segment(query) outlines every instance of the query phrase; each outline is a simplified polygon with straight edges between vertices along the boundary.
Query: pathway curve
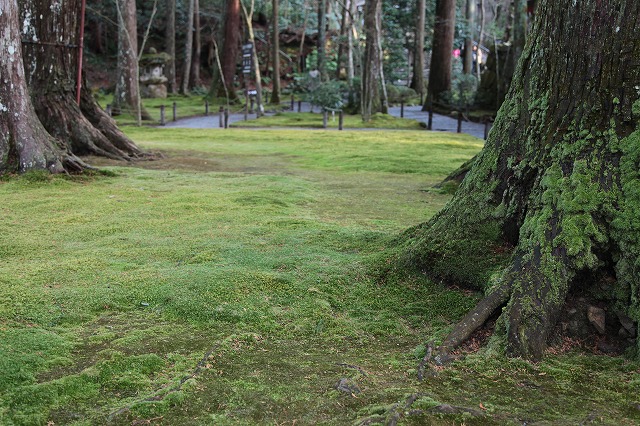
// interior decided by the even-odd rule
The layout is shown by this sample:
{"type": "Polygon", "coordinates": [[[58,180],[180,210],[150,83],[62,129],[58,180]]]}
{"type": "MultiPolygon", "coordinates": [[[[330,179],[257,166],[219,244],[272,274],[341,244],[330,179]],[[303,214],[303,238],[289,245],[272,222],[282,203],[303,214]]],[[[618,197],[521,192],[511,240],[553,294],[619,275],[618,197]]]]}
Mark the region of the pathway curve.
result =
{"type": "MultiPolygon", "coordinates": [[[[179,128],[220,129],[219,122],[219,115],[216,113],[208,116],[201,116],[179,119],[174,122],[167,122],[165,127],[170,128],[179,128]]],[[[456,132],[457,128],[457,120],[450,117],[434,113],[432,125],[433,131],[443,131],[456,132]]],[[[406,106],[404,109],[404,117],[426,123],[428,119],[428,113],[421,110],[421,106],[406,106]]],[[[469,122],[462,122],[462,132],[482,139],[484,136],[484,124],[469,122]]],[[[244,121],[244,113],[230,113],[229,118],[229,124],[244,121]]],[[[400,117],[400,107],[389,107],[389,114],[396,117],[400,117]]],[[[310,105],[303,102],[301,110],[304,112],[310,111],[310,105]]],[[[249,119],[255,118],[255,114],[250,114],[249,119]]],[[[308,130],[322,130],[324,129],[310,128],[308,130]]],[[[265,115],[270,115],[274,113],[268,113],[265,115]]],[[[315,111],[318,111],[317,106],[315,111]]]]}

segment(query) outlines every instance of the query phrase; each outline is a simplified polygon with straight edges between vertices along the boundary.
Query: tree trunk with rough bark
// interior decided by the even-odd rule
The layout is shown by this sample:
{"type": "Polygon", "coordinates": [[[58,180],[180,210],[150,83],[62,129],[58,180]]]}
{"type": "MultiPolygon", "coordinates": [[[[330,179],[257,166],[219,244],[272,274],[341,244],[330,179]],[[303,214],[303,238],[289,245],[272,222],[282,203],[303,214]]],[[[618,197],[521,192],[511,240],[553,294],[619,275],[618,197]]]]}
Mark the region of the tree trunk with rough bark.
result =
{"type": "Polygon", "coordinates": [[[592,294],[610,307],[607,321],[618,321],[613,311],[640,321],[640,222],[637,218],[640,205],[640,38],[637,33],[640,2],[633,0],[542,0],[538,6],[534,27],[521,56],[512,85],[482,152],[450,203],[429,222],[408,231],[403,261],[435,278],[484,290],[488,296],[455,327],[439,348],[439,354],[444,356],[494,313],[500,314],[491,344],[512,356],[541,359],[570,295],[592,294]]]}
{"type": "Polygon", "coordinates": [[[21,42],[22,32],[20,31],[18,6],[16,0],[0,0],[0,50],[0,131],[0,175],[8,173],[19,173],[36,170],[44,170],[53,173],[82,171],[85,165],[66,149],[63,143],[54,139],[45,129],[39,120],[34,109],[27,89],[22,54],[21,42]]]}
{"type": "Polygon", "coordinates": [[[261,76],[259,58],[258,58],[254,32],[252,23],[255,4],[255,0],[251,0],[250,10],[248,11],[243,2],[241,4],[249,37],[249,41],[253,46],[252,50],[254,71],[254,80],[256,92],[256,101],[257,115],[260,116],[264,115],[264,108],[262,96],[262,91],[261,76]]]}
{"type": "Polygon", "coordinates": [[[181,94],[189,94],[190,79],[193,51],[193,27],[195,0],[189,0],[188,4],[187,21],[185,31],[186,31],[185,54],[183,69],[183,73],[181,85],[181,94]]]}
{"type": "Polygon", "coordinates": [[[357,4],[355,0],[349,0],[349,21],[347,41],[347,79],[350,89],[353,85],[353,81],[355,77],[354,50],[354,35],[355,31],[354,18],[356,14],[356,10],[357,4]]]}
{"type": "MultiPolygon", "coordinates": [[[[455,27],[456,0],[437,0],[432,48],[431,65],[429,76],[428,98],[435,102],[439,101],[443,92],[451,90],[452,55],[455,27]]],[[[429,103],[425,102],[425,109],[429,103]]]]}
{"type": "MultiPolygon", "coordinates": [[[[135,0],[116,0],[118,31],[118,61],[115,92],[113,106],[113,111],[118,112],[122,110],[128,110],[138,121],[139,126],[141,120],[151,120],[150,116],[142,106],[140,100],[138,54],[137,39],[137,21],[135,0]]],[[[65,8],[70,11],[67,14],[70,18],[75,11],[70,4],[65,3],[65,8]]],[[[40,0],[30,0],[40,2],[45,3],[40,0]]]]}
{"type": "Polygon", "coordinates": [[[171,59],[167,64],[168,92],[175,95],[178,92],[176,80],[176,0],[167,0],[166,5],[166,51],[171,59]]]}
{"type": "Polygon", "coordinates": [[[413,89],[418,93],[422,95],[425,91],[424,78],[425,56],[424,47],[425,36],[426,0],[417,0],[416,5],[416,26],[414,31],[415,37],[413,74],[410,86],[413,89]]]}
{"type": "Polygon", "coordinates": [[[92,154],[117,159],[133,159],[143,155],[142,151],[126,136],[117,127],[114,121],[103,112],[95,101],[86,83],[82,85],[80,107],[76,101],[76,94],[78,55],[77,47],[80,0],[71,0],[53,5],[49,1],[39,0],[25,0],[20,2],[20,9],[22,29],[24,66],[34,108],[40,120],[49,133],[66,144],[77,155],[92,154]]]}
{"type": "Polygon", "coordinates": [[[191,71],[191,87],[198,87],[202,85],[200,74],[201,62],[201,54],[202,50],[201,39],[200,12],[200,4],[199,0],[194,0],[194,13],[193,22],[194,26],[193,53],[191,71]]]}
{"type": "Polygon", "coordinates": [[[272,0],[272,12],[273,16],[272,23],[272,29],[273,71],[272,79],[273,83],[273,88],[270,102],[273,104],[280,104],[280,62],[279,31],[279,0],[272,0]]]}
{"type": "Polygon", "coordinates": [[[318,0],[318,29],[317,52],[317,67],[323,82],[329,80],[326,65],[326,28],[327,0],[318,0]]]}
{"type": "Polygon", "coordinates": [[[230,102],[237,102],[238,98],[234,86],[234,82],[239,51],[241,34],[240,27],[241,20],[240,11],[241,9],[240,0],[226,0],[222,47],[219,44],[217,53],[220,57],[221,70],[215,69],[212,85],[208,96],[211,98],[215,97],[226,98],[228,94],[230,102]]]}
{"type": "Polygon", "coordinates": [[[366,39],[362,71],[361,110],[362,118],[364,122],[368,122],[374,113],[382,111],[382,104],[380,90],[380,81],[382,62],[379,30],[381,26],[382,4],[381,0],[368,0],[365,2],[364,17],[364,31],[366,39]]]}
{"type": "Polygon", "coordinates": [[[467,33],[465,39],[463,65],[463,73],[470,74],[474,72],[473,67],[473,45],[475,30],[476,4],[477,0],[466,0],[465,16],[467,23],[467,33]]]}

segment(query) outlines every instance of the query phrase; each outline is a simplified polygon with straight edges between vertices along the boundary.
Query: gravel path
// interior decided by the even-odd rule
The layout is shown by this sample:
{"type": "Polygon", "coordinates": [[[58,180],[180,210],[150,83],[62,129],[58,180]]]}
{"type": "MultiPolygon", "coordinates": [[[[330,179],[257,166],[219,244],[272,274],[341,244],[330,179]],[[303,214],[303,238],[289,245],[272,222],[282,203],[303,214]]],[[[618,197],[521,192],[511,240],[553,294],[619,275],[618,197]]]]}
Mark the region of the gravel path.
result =
{"type": "MultiPolygon", "coordinates": [[[[165,127],[170,128],[179,128],[220,129],[219,122],[219,115],[217,113],[207,116],[202,116],[180,119],[174,122],[167,122],[165,127]]],[[[456,132],[457,128],[457,120],[440,114],[433,114],[433,120],[432,125],[433,131],[443,131],[456,132]]],[[[426,123],[428,119],[428,113],[421,111],[421,106],[406,106],[404,109],[404,117],[426,123]]],[[[462,132],[480,138],[484,138],[484,124],[469,122],[462,122],[462,132]]],[[[244,113],[233,113],[229,115],[229,124],[244,121],[244,113]]],[[[400,107],[390,107],[389,114],[393,116],[400,117],[400,107]]],[[[310,105],[307,103],[302,103],[301,111],[306,112],[310,111],[310,105]]],[[[250,114],[249,119],[255,118],[255,114],[250,114]]],[[[307,130],[323,130],[310,128],[307,130]]],[[[315,111],[319,111],[316,106],[315,111]]]]}

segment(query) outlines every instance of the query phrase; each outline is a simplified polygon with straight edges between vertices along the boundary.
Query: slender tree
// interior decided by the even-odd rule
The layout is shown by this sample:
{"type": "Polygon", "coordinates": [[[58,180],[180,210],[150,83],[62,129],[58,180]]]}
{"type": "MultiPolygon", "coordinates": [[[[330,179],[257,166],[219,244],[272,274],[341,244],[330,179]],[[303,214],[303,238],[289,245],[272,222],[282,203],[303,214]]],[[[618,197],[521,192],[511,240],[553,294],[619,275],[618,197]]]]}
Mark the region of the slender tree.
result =
{"type": "Polygon", "coordinates": [[[191,71],[191,87],[198,87],[202,85],[200,74],[202,45],[201,40],[200,10],[200,0],[194,0],[194,12],[193,23],[194,27],[193,42],[193,53],[191,71]]]}
{"type": "Polygon", "coordinates": [[[342,12],[340,30],[340,35],[338,41],[338,48],[336,60],[337,64],[335,78],[340,80],[343,67],[342,65],[344,57],[348,27],[349,23],[349,0],[347,0],[343,3],[339,5],[342,7],[342,12]]]}
{"type": "Polygon", "coordinates": [[[465,37],[463,67],[463,72],[466,74],[470,74],[474,72],[473,67],[473,44],[475,32],[476,4],[478,0],[467,0],[465,10],[465,14],[467,29],[467,33],[465,37]]]}
{"type": "Polygon", "coordinates": [[[636,219],[640,203],[640,39],[637,32],[640,3],[634,0],[581,0],[540,0],[536,14],[536,21],[521,58],[510,90],[485,145],[451,202],[432,220],[411,230],[404,260],[433,277],[486,290],[486,297],[458,324],[440,346],[436,358],[441,360],[493,314],[500,314],[492,344],[510,355],[538,359],[542,356],[566,302],[574,294],[599,296],[598,302],[610,305],[606,320],[618,334],[618,317],[627,316],[637,322],[640,318],[640,222],[636,219]]]}
{"type": "Polygon", "coordinates": [[[317,51],[317,68],[320,73],[322,82],[328,80],[327,66],[326,62],[326,45],[327,41],[326,36],[326,30],[327,24],[326,20],[327,4],[327,0],[318,0],[318,28],[317,51]]]}
{"type": "Polygon", "coordinates": [[[355,77],[355,72],[354,55],[355,50],[354,41],[357,37],[355,36],[356,31],[354,23],[354,17],[356,13],[357,2],[354,0],[348,0],[349,4],[349,26],[347,32],[347,78],[349,87],[353,87],[353,81],[355,77]]]}
{"type": "Polygon", "coordinates": [[[168,91],[175,95],[178,91],[176,81],[176,0],[166,0],[166,28],[165,32],[166,48],[167,53],[170,57],[170,61],[167,65],[166,71],[168,80],[168,91]]]}
{"type": "Polygon", "coordinates": [[[432,49],[431,64],[429,76],[428,98],[433,101],[438,101],[442,93],[451,90],[451,84],[452,55],[455,27],[456,0],[437,0],[432,49]]]}
{"type": "Polygon", "coordinates": [[[82,85],[80,106],[76,100],[78,57],[78,33],[80,0],[68,0],[63,3],[53,3],[43,0],[22,0],[20,4],[20,9],[23,39],[23,55],[27,81],[33,104],[40,120],[50,134],[62,141],[77,155],[90,154],[105,156],[116,159],[133,159],[143,155],[139,148],[118,129],[114,121],[98,106],[86,84],[82,85]]]}
{"type": "Polygon", "coordinates": [[[139,83],[138,49],[137,44],[137,17],[135,0],[116,0],[117,17],[118,25],[118,61],[115,92],[113,105],[114,111],[118,112],[123,109],[129,110],[138,120],[138,125],[140,125],[142,120],[150,120],[151,118],[141,104],[140,96],[139,83]]]}
{"type": "Polygon", "coordinates": [[[262,116],[264,113],[264,109],[262,97],[262,91],[261,76],[259,58],[258,58],[253,27],[253,16],[255,5],[255,0],[251,0],[250,9],[248,10],[242,1],[241,4],[249,37],[249,42],[254,46],[252,51],[254,68],[254,77],[256,92],[256,97],[258,116],[262,116]]]}
{"type": "Polygon", "coordinates": [[[279,0],[272,0],[272,32],[273,74],[272,78],[273,82],[273,88],[270,100],[272,104],[280,104],[280,53],[279,40],[280,36],[279,29],[279,0]]]}
{"type": "Polygon", "coordinates": [[[426,11],[426,0],[416,0],[416,25],[414,31],[415,45],[414,43],[413,68],[413,72],[410,87],[420,94],[424,94],[425,87],[424,82],[425,53],[424,51],[426,11]]]}
{"type": "Polygon", "coordinates": [[[380,39],[381,20],[382,10],[382,0],[366,0],[364,14],[364,30],[366,39],[363,63],[361,99],[361,112],[363,121],[367,122],[370,121],[372,114],[381,111],[383,106],[382,102],[380,86],[381,82],[382,62],[380,39]]]}
{"type": "Polygon", "coordinates": [[[188,7],[186,29],[185,27],[186,34],[185,51],[185,55],[183,67],[183,73],[181,85],[181,93],[185,94],[189,94],[191,68],[193,52],[193,26],[194,16],[195,0],[189,0],[188,7]]]}

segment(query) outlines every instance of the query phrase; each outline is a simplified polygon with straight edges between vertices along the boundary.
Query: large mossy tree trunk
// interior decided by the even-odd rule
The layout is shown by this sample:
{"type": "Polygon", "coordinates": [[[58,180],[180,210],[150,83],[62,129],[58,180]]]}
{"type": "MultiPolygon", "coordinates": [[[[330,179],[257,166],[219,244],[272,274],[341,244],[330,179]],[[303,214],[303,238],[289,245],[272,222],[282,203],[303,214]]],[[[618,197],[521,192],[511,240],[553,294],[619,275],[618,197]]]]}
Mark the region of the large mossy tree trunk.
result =
{"type": "Polygon", "coordinates": [[[23,44],[24,65],[28,84],[35,110],[40,120],[49,133],[56,138],[66,143],[73,153],[78,155],[93,154],[118,159],[130,159],[142,156],[140,149],[118,129],[114,121],[103,112],[93,98],[85,81],[82,87],[80,107],[76,100],[78,53],[77,47],[80,0],[70,0],[52,5],[51,2],[40,0],[26,0],[20,2],[20,19],[23,44]]]}
{"type": "Polygon", "coordinates": [[[0,121],[0,174],[43,170],[54,173],[83,171],[85,165],[72,154],[62,142],[56,140],[48,133],[39,120],[34,109],[27,89],[22,56],[21,40],[22,32],[20,31],[18,6],[16,0],[0,0],[0,50],[0,121]]]}
{"type": "Polygon", "coordinates": [[[570,291],[588,291],[590,286],[603,288],[603,281],[615,307],[636,321],[640,320],[640,222],[637,215],[640,210],[640,43],[639,30],[640,2],[633,0],[542,0],[538,7],[536,21],[517,68],[511,88],[483,150],[450,203],[429,222],[407,232],[408,241],[403,260],[436,278],[485,290],[487,297],[459,323],[440,347],[440,353],[447,353],[464,340],[493,313],[500,312],[494,343],[503,343],[502,349],[509,355],[537,359],[542,356],[570,291]]]}

